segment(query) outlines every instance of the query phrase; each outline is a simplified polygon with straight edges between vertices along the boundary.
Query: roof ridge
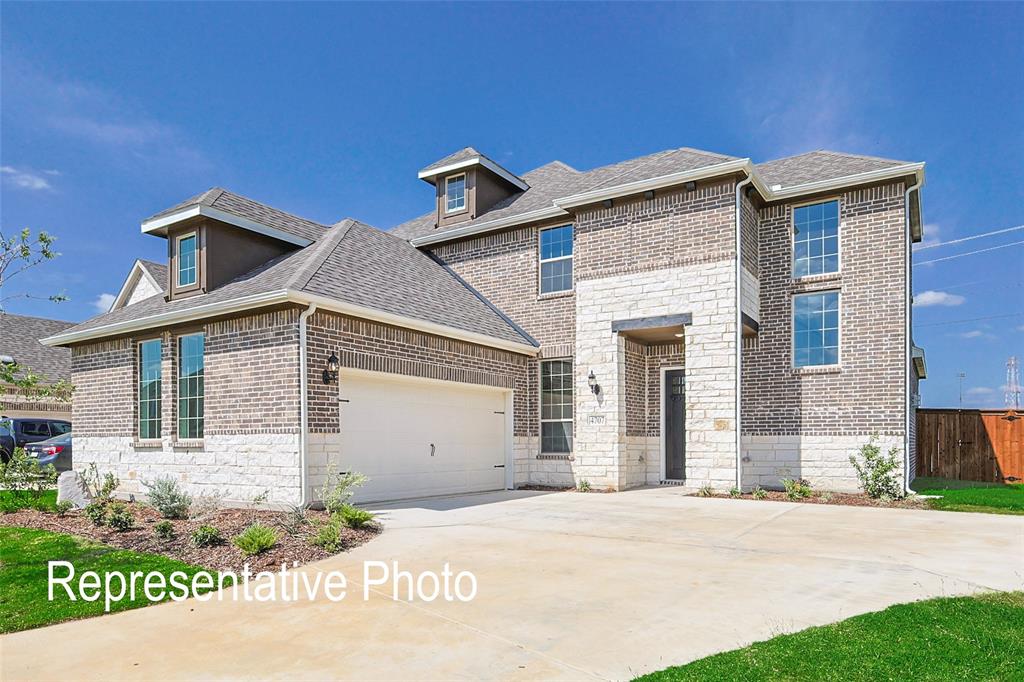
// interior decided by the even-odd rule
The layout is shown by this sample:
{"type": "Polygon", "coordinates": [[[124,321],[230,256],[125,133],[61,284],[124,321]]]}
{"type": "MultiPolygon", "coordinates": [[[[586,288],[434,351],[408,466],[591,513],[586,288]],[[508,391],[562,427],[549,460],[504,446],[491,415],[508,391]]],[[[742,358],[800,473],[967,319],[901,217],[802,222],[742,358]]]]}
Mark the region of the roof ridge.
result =
{"type": "Polygon", "coordinates": [[[330,226],[282,209],[233,191],[221,188],[214,188],[220,191],[210,205],[226,195],[254,203],[266,209],[269,209],[307,223],[318,226],[329,230],[330,226]]]}
{"type": "Polygon", "coordinates": [[[824,149],[819,149],[818,152],[834,156],[841,156],[845,157],[888,162],[897,163],[904,163],[903,161],[896,159],[867,155],[824,149]]]}
{"type": "MultiPolygon", "coordinates": [[[[670,149],[648,155],[647,160],[637,166],[626,169],[611,177],[598,180],[594,185],[586,187],[583,191],[593,189],[600,185],[606,185],[614,180],[623,176],[634,172],[645,167],[671,153],[677,151],[677,149],[670,149]]],[[[586,172],[588,174],[595,172],[601,169],[622,164],[628,163],[631,159],[630,159],[599,167],[586,172]]],[[[645,157],[636,157],[640,159],[645,157]]]]}
{"type": "Polygon", "coordinates": [[[330,254],[345,237],[357,221],[350,218],[345,218],[334,226],[329,228],[329,232],[323,237],[312,245],[302,248],[304,249],[313,249],[309,256],[310,262],[301,267],[286,283],[286,288],[304,289],[309,282],[323,266],[330,254]]]}
{"type": "Polygon", "coordinates": [[[25,315],[11,312],[4,310],[0,310],[0,316],[6,316],[22,318],[34,319],[49,322],[61,323],[71,325],[76,325],[80,323],[66,320],[62,320],[31,315],[25,315]]]}

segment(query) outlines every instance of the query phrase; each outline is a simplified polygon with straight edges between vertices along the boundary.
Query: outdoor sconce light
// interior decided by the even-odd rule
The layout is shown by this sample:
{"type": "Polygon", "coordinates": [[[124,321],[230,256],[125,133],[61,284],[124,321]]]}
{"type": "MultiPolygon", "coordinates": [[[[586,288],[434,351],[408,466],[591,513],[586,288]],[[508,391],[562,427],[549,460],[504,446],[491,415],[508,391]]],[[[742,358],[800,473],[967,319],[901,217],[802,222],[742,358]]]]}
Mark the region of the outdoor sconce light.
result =
{"type": "Polygon", "coordinates": [[[588,384],[592,392],[595,396],[599,394],[601,390],[600,386],[597,382],[593,370],[590,370],[588,377],[588,384]]]}
{"type": "Polygon", "coordinates": [[[340,364],[336,355],[332,352],[327,361],[327,365],[323,372],[323,380],[324,384],[329,384],[337,381],[340,364]]]}
{"type": "Polygon", "coordinates": [[[684,184],[684,186],[686,190],[691,192],[695,190],[697,185],[698,184],[694,181],[689,181],[684,184]]]}

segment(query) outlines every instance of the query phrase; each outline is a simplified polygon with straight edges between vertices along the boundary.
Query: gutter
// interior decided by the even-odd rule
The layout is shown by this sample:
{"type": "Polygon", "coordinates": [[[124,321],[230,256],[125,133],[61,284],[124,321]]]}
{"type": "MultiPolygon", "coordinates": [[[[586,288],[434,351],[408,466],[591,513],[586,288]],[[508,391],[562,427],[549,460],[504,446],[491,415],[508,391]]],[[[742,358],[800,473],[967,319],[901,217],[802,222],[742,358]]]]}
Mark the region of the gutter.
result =
{"type": "Polygon", "coordinates": [[[309,502],[308,495],[307,452],[308,430],[308,362],[307,339],[307,318],[317,310],[317,305],[312,303],[299,316],[300,389],[300,497],[299,506],[304,507],[309,502]]]}
{"type": "MultiPolygon", "coordinates": [[[[920,190],[924,183],[923,175],[919,175],[914,183],[906,188],[904,198],[905,222],[905,235],[904,278],[906,289],[905,307],[904,384],[904,493],[909,494],[913,492],[910,485],[912,479],[910,470],[911,396],[911,374],[913,370],[912,323],[912,233],[910,205],[910,196],[912,192],[918,192],[918,200],[920,206],[920,190]]],[[[923,209],[920,221],[923,225],[923,209]]]]}
{"type": "Polygon", "coordinates": [[[200,216],[206,217],[274,238],[278,240],[304,247],[312,244],[313,240],[301,237],[258,222],[204,205],[198,205],[185,208],[162,217],[144,221],[140,226],[142,233],[162,235],[166,234],[166,228],[181,221],[200,216]]]}
{"type": "Polygon", "coordinates": [[[736,363],[735,394],[735,430],[736,434],[735,443],[736,447],[735,464],[736,488],[742,490],[742,423],[741,419],[742,397],[742,356],[743,348],[742,335],[743,331],[742,294],[742,200],[743,188],[753,182],[753,177],[749,176],[744,180],[737,182],[735,189],[735,242],[736,246],[735,263],[735,305],[736,363]]]}

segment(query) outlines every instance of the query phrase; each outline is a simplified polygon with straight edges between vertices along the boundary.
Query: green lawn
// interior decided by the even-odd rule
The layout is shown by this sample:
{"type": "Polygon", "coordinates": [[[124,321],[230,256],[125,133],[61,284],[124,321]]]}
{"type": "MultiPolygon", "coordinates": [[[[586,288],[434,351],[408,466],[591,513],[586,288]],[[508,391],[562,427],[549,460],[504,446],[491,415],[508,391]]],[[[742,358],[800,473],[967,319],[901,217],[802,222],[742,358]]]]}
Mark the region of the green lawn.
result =
{"type": "Polygon", "coordinates": [[[34,507],[42,511],[54,511],[57,499],[57,490],[43,491],[37,501],[30,491],[0,490],[0,513],[7,513],[34,507]]]}
{"type": "Polygon", "coordinates": [[[648,682],[686,680],[935,680],[997,680],[1024,679],[1024,591],[959,598],[945,598],[893,606],[882,611],[854,617],[838,623],[781,636],[740,649],[708,657],[683,666],[671,668],[639,678],[648,682]]]}
{"type": "Polygon", "coordinates": [[[1024,515],[1024,484],[997,484],[937,479],[915,479],[913,487],[919,494],[931,496],[940,496],[939,499],[928,500],[929,506],[934,509],[950,511],[958,511],[1024,515]]]}
{"type": "MultiPolygon", "coordinates": [[[[175,571],[182,571],[191,576],[201,568],[163,557],[109,547],[83,538],[40,530],[0,526],[0,632],[13,632],[80,618],[103,615],[105,606],[103,599],[91,602],[70,600],[63,588],[55,586],[54,601],[48,601],[48,560],[65,560],[74,564],[76,576],[71,584],[76,585],[79,576],[85,571],[96,571],[102,579],[106,572],[119,571],[127,576],[129,571],[158,571],[166,576],[175,571]]],[[[111,612],[150,605],[142,593],[140,581],[136,601],[125,600],[111,604],[111,612]]],[[[54,574],[62,577],[65,572],[61,571],[54,574]]]]}

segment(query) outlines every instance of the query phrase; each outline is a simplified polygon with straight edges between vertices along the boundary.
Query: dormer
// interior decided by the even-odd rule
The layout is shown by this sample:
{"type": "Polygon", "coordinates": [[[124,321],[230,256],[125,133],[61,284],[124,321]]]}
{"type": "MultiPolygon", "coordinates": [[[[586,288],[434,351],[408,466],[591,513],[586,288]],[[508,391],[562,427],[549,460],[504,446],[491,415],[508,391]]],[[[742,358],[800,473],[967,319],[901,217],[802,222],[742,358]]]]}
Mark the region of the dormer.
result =
{"type": "Polygon", "coordinates": [[[428,166],[419,172],[418,177],[434,186],[436,199],[436,227],[445,227],[478,217],[503,200],[529,188],[527,183],[471,147],[467,147],[428,166]]]}
{"type": "Polygon", "coordinates": [[[142,232],[167,239],[168,259],[165,293],[168,301],[208,292],[284,254],[309,245],[323,234],[327,227],[272,208],[220,188],[214,188],[153,216],[142,223],[142,232]]]}

